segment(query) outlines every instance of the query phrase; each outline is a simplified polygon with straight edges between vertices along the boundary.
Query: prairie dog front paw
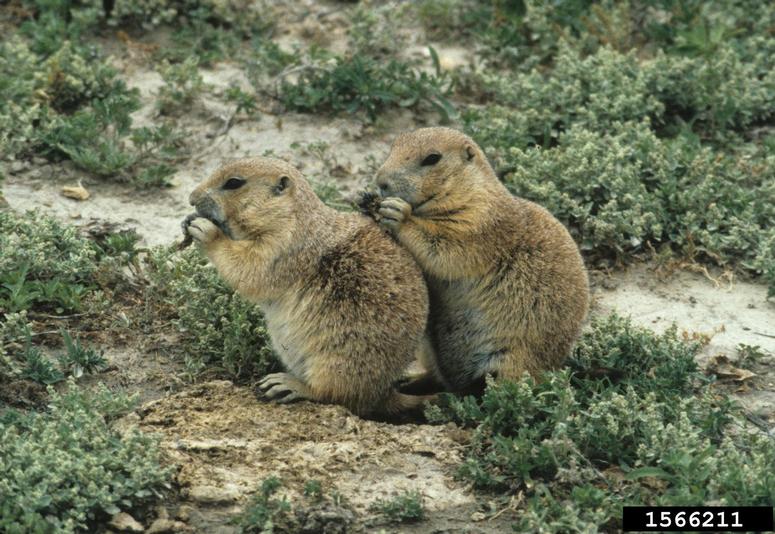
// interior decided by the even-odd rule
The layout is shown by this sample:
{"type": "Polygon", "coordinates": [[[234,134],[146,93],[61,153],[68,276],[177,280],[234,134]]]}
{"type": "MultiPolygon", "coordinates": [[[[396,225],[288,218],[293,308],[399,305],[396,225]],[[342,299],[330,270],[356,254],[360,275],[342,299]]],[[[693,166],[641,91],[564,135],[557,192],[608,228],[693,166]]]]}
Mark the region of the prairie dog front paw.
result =
{"type": "Polygon", "coordinates": [[[206,244],[216,239],[222,235],[221,231],[214,223],[207,219],[202,217],[197,217],[190,221],[186,229],[188,233],[193,239],[202,244],[206,244]]]}
{"type": "Polygon", "coordinates": [[[395,233],[399,230],[401,226],[412,214],[412,208],[410,204],[404,200],[396,197],[388,197],[382,201],[379,208],[380,224],[395,233]]]}

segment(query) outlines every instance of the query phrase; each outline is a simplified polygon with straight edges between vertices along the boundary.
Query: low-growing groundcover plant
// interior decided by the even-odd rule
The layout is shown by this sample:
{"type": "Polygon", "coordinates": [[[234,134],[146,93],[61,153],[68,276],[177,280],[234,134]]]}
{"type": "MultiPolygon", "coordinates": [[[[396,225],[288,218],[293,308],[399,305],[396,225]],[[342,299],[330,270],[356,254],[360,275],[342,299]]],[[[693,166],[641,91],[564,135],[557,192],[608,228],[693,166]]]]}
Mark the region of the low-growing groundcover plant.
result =
{"type": "Polygon", "coordinates": [[[82,342],[59,325],[53,331],[59,330],[63,347],[53,359],[32,339],[35,334],[32,322],[36,317],[52,321],[71,313],[82,316],[96,313],[108,306],[115,295],[124,292],[127,276],[125,269],[134,265],[137,253],[135,246],[138,237],[129,231],[106,235],[98,240],[88,238],[76,228],[34,211],[22,214],[9,210],[0,211],[0,301],[0,383],[22,378],[45,384],[58,382],[69,376],[79,376],[99,370],[107,364],[102,353],[82,342]]]}
{"type": "Polygon", "coordinates": [[[661,505],[768,505],[775,501],[775,477],[771,471],[775,461],[775,440],[746,427],[740,409],[699,374],[694,358],[701,344],[680,336],[675,328],[660,335],[632,324],[629,320],[614,315],[596,321],[580,340],[568,369],[550,373],[539,383],[528,377],[517,383],[490,384],[481,400],[449,398],[446,407],[429,409],[428,417],[440,421],[452,420],[475,429],[467,457],[458,474],[483,490],[519,495],[518,527],[520,531],[562,532],[581,531],[615,531],[620,525],[621,506],[642,504],[661,505]]]}
{"type": "Polygon", "coordinates": [[[516,194],[543,204],[569,226],[584,250],[596,258],[611,257],[621,261],[654,248],[666,248],[683,256],[726,267],[736,267],[764,277],[775,295],[775,254],[772,247],[775,233],[775,159],[772,154],[775,138],[771,127],[775,113],[775,38],[753,37],[735,44],[724,45],[713,58],[658,54],[649,60],[604,47],[587,56],[566,44],[561,46],[552,69],[537,69],[512,76],[489,74],[482,75],[499,104],[469,111],[463,115],[467,130],[483,145],[509,188],[516,194]]]}
{"type": "Polygon", "coordinates": [[[7,210],[0,212],[0,324],[0,380],[24,378],[45,384],[57,383],[67,377],[96,371],[106,364],[102,354],[66,331],[61,333],[63,349],[51,352],[60,356],[53,358],[34,342],[34,329],[32,321],[35,317],[76,313],[89,314],[114,306],[118,295],[127,294],[135,300],[143,300],[141,288],[146,287],[145,301],[154,306],[148,319],[153,328],[171,321],[180,330],[179,352],[183,354],[189,378],[195,378],[207,368],[208,372],[242,380],[257,379],[273,369],[275,361],[261,314],[257,307],[236,295],[223,283],[204,257],[195,248],[178,254],[171,249],[160,247],[150,250],[140,258],[136,234],[124,232],[109,234],[96,239],[88,237],[74,226],[64,224],[34,211],[22,214],[7,210]]]}
{"type": "Polygon", "coordinates": [[[130,182],[143,186],[166,185],[175,165],[185,152],[182,134],[165,121],[154,127],[133,128],[131,114],[141,107],[137,89],[129,89],[93,41],[106,17],[101,1],[77,3],[67,0],[28,2],[29,16],[21,21],[18,29],[0,45],[0,159],[44,156],[54,162],[68,158],[78,167],[96,175],[130,182]]]}
{"type": "Polygon", "coordinates": [[[233,523],[239,526],[243,533],[270,534],[309,532],[347,532],[356,516],[338,493],[334,491],[328,493],[324,492],[321,483],[316,480],[308,480],[305,484],[302,497],[292,503],[286,496],[277,496],[283,485],[278,477],[270,476],[262,481],[260,486],[241,514],[234,518],[233,523]]]}
{"type": "Polygon", "coordinates": [[[425,517],[425,512],[422,495],[417,491],[406,491],[390,499],[380,500],[375,501],[370,508],[371,511],[377,512],[385,518],[389,523],[409,523],[422,521],[425,517]]]}
{"type": "Polygon", "coordinates": [[[305,112],[345,112],[350,113],[363,112],[372,120],[387,109],[398,107],[411,107],[423,104],[429,105],[446,120],[455,114],[454,108],[447,98],[451,91],[452,83],[448,76],[441,71],[436,51],[430,48],[436,72],[432,74],[420,71],[404,61],[394,59],[386,60],[359,54],[345,57],[334,57],[322,64],[304,67],[295,82],[283,80],[280,89],[280,99],[288,109],[305,112]]]}
{"type": "Polygon", "coordinates": [[[102,523],[112,514],[135,507],[161,495],[171,475],[171,468],[161,466],[157,439],[134,431],[121,435],[110,427],[110,421],[129,410],[134,401],[128,397],[114,394],[104,388],[91,394],[72,384],[62,394],[51,391],[50,407],[46,412],[25,414],[13,411],[0,413],[0,530],[9,534],[22,534],[32,532],[67,532],[88,531],[91,526],[102,523]]]}
{"type": "Polygon", "coordinates": [[[211,373],[223,373],[230,378],[244,380],[257,380],[277,366],[263,318],[258,307],[242,298],[226,286],[208,260],[195,247],[177,254],[172,248],[156,248],[151,251],[147,259],[147,274],[150,282],[148,298],[152,300],[163,314],[172,316],[172,321],[181,334],[180,346],[190,376],[195,377],[206,369],[211,373]]]}

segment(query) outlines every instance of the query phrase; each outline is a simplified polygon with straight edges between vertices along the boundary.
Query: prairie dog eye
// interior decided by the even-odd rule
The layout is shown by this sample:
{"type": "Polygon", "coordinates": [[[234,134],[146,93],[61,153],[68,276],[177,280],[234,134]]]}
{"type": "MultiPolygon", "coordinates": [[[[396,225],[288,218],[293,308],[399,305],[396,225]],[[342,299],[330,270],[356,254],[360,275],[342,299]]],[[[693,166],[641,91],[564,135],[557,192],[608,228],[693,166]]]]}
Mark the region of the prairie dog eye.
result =
{"type": "Polygon", "coordinates": [[[274,193],[278,195],[282,194],[289,186],[291,182],[289,176],[281,176],[276,184],[273,189],[274,193]]]}
{"type": "Polygon", "coordinates": [[[223,184],[222,189],[227,190],[234,190],[239,188],[243,186],[247,181],[243,179],[238,177],[232,177],[223,184]]]}
{"type": "Polygon", "coordinates": [[[425,157],[421,163],[421,166],[430,166],[434,165],[439,162],[442,157],[441,154],[436,153],[432,153],[425,157]]]}

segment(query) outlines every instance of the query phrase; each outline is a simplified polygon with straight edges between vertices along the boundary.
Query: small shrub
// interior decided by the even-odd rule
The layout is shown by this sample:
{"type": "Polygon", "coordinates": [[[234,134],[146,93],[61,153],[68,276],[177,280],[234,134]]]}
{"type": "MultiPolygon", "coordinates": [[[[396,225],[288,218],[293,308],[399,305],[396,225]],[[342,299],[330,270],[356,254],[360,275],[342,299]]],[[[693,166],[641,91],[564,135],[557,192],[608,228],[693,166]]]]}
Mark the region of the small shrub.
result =
{"type": "Polygon", "coordinates": [[[157,441],[136,431],[120,435],[109,426],[110,420],[127,411],[134,401],[128,397],[114,395],[104,388],[92,395],[72,385],[62,394],[52,391],[49,412],[10,416],[6,413],[0,420],[0,531],[11,533],[34,532],[71,532],[91,530],[94,525],[121,510],[128,510],[154,497],[166,486],[171,470],[161,466],[157,441]]]}
{"type": "Polygon", "coordinates": [[[31,10],[33,16],[26,17],[20,28],[20,33],[30,40],[32,48],[36,54],[43,56],[49,56],[56,53],[67,40],[78,44],[87,36],[94,33],[98,27],[102,13],[102,4],[97,0],[84,0],[77,3],[70,0],[35,0],[25,3],[25,7],[31,10]]]}
{"type": "Polygon", "coordinates": [[[662,102],[667,113],[662,121],[668,125],[679,117],[691,125],[694,131],[701,132],[711,138],[720,138],[719,131],[744,129],[767,120],[775,115],[775,39],[771,37],[755,36],[741,44],[724,44],[709,57],[704,56],[684,58],[661,54],[643,65],[643,73],[648,85],[648,91],[662,102]]]}
{"type": "Polygon", "coordinates": [[[45,300],[41,285],[48,282],[81,286],[91,285],[98,268],[95,248],[91,242],[79,235],[75,227],[63,225],[52,218],[40,216],[33,211],[23,216],[9,210],[0,212],[0,247],[5,252],[0,258],[0,271],[3,275],[3,285],[0,289],[0,302],[6,310],[18,311],[27,308],[34,303],[61,305],[57,300],[45,300]]]}
{"type": "Polygon", "coordinates": [[[162,66],[161,74],[165,84],[159,91],[159,98],[157,102],[160,112],[164,114],[172,114],[191,106],[201,95],[205,87],[203,80],[198,68],[199,60],[195,57],[190,57],[180,64],[171,64],[167,63],[162,66]]]}
{"type": "Polygon", "coordinates": [[[470,38],[486,28],[492,14],[491,8],[488,3],[471,0],[422,0],[415,3],[417,15],[424,28],[427,35],[431,38],[445,40],[465,38],[470,38]]]}
{"type": "Polygon", "coordinates": [[[399,50],[402,40],[397,30],[401,27],[401,21],[406,11],[406,5],[391,3],[380,5],[374,2],[362,2],[349,13],[348,38],[350,50],[353,54],[361,54],[375,57],[395,55],[399,50]]]}
{"type": "Polygon", "coordinates": [[[350,528],[354,522],[354,514],[342,500],[340,495],[334,491],[329,495],[323,493],[320,483],[314,480],[308,481],[304,484],[303,498],[296,500],[291,504],[285,496],[280,497],[276,496],[282,485],[279,479],[273,476],[264,480],[244,510],[233,522],[240,527],[241,532],[269,534],[275,533],[320,532],[350,532],[350,528]]]}
{"type": "Polygon", "coordinates": [[[74,340],[68,332],[63,330],[61,334],[65,350],[54,359],[47,357],[39,347],[32,345],[30,329],[28,325],[25,332],[26,339],[23,352],[18,358],[20,362],[10,367],[11,373],[38,383],[48,385],[63,381],[67,376],[77,379],[86,374],[90,374],[100,371],[108,364],[102,353],[92,348],[83,346],[78,339],[74,340]]]}
{"type": "Polygon", "coordinates": [[[181,347],[189,359],[188,366],[196,373],[205,369],[216,370],[238,379],[257,379],[273,369],[276,362],[262,315],[256,306],[244,300],[223,283],[217,272],[197,250],[191,249],[176,256],[171,250],[158,248],[151,251],[148,260],[148,275],[151,281],[150,291],[155,302],[174,317],[173,322],[182,334],[181,347]]]}
{"type": "Polygon", "coordinates": [[[21,371],[20,376],[38,383],[47,385],[56,383],[64,380],[65,376],[52,360],[45,356],[40,348],[32,345],[29,337],[28,337],[23,356],[24,367],[21,371]]]}
{"type": "Polygon", "coordinates": [[[280,480],[275,477],[269,477],[263,481],[259,489],[236,522],[241,528],[242,532],[251,533],[270,534],[274,532],[291,532],[288,528],[292,523],[293,519],[290,504],[285,497],[281,498],[273,497],[281,486],[280,480]]]}
{"type": "Polygon", "coordinates": [[[435,74],[418,71],[406,63],[393,59],[386,61],[373,59],[367,56],[338,57],[325,64],[304,69],[296,82],[282,81],[279,97],[288,109],[305,112],[331,111],[353,113],[364,112],[371,120],[390,107],[411,107],[423,104],[429,105],[447,119],[454,114],[454,109],[447,99],[451,87],[449,78],[439,69],[437,56],[432,52],[436,65],[435,74]]]}
{"type": "Polygon", "coordinates": [[[35,308],[49,310],[59,313],[81,310],[85,299],[89,298],[100,285],[103,279],[117,280],[123,277],[121,270],[131,260],[126,251],[119,252],[114,256],[100,248],[98,244],[80,234],[76,227],[64,225],[53,218],[34,212],[20,214],[7,210],[0,212],[0,247],[4,252],[0,259],[0,311],[13,312],[35,308]]]}
{"type": "Polygon", "coordinates": [[[243,90],[239,86],[233,85],[226,90],[226,100],[236,105],[235,114],[244,113],[249,117],[251,117],[255,115],[257,111],[257,102],[255,96],[243,90]]]}
{"type": "Polygon", "coordinates": [[[687,395],[693,391],[701,377],[695,359],[701,347],[701,342],[685,339],[679,335],[676,326],[670,327],[664,334],[656,335],[651,331],[635,325],[628,319],[614,314],[603,318],[593,318],[589,332],[585,332],[577,343],[569,364],[578,378],[577,387],[601,386],[621,391],[630,387],[637,393],[646,393],[653,390],[668,392],[672,395],[687,395]]]}
{"type": "Polygon", "coordinates": [[[650,131],[647,124],[628,125],[617,134],[597,134],[587,130],[574,128],[559,138],[560,147],[548,150],[535,148],[524,151],[513,147],[505,160],[514,169],[505,176],[505,182],[514,193],[543,205],[569,227],[584,251],[621,256],[643,248],[647,241],[657,242],[663,236],[667,217],[660,199],[653,191],[661,184],[673,179],[668,173],[663,146],[650,131]]]}
{"type": "Polygon", "coordinates": [[[105,177],[117,175],[137,163],[133,153],[125,148],[123,141],[130,132],[130,114],[140,107],[135,92],[124,94],[112,94],[104,100],[95,102],[93,106],[88,106],[70,115],[58,115],[53,117],[46,131],[42,133],[40,139],[45,153],[52,157],[65,157],[72,160],[77,166],[97,175],[105,177]]]}
{"type": "Polygon", "coordinates": [[[42,66],[42,70],[35,73],[35,77],[39,80],[38,90],[45,94],[48,103],[57,113],[70,113],[88,104],[95,99],[103,100],[112,94],[128,92],[124,83],[117,78],[117,71],[99,59],[97,52],[76,45],[66,40],[57,52],[47,58],[42,66]]]}
{"type": "Polygon", "coordinates": [[[298,54],[284,51],[277,43],[256,37],[251,40],[251,51],[243,60],[247,75],[258,91],[267,81],[267,77],[274,77],[278,75],[285,69],[298,61],[298,54]]]}
{"type": "Polygon", "coordinates": [[[438,420],[450,419],[475,428],[468,457],[460,469],[460,476],[482,488],[525,492],[527,507],[519,512],[517,528],[550,532],[611,530],[617,528],[622,505],[703,505],[711,502],[754,505],[770,502],[775,494],[775,484],[766,465],[775,459],[775,444],[765,436],[740,431],[745,422],[738,408],[725,397],[709,389],[697,371],[693,359],[700,346],[695,342],[682,340],[674,329],[658,336],[621,318],[615,316],[596,321],[580,341],[569,369],[547,373],[539,383],[527,377],[516,383],[490,383],[482,399],[448,399],[448,406],[432,408],[427,415],[438,420]],[[740,466],[746,466],[744,476],[739,473],[740,466]]]}
{"type": "Polygon", "coordinates": [[[9,381],[22,375],[24,361],[28,358],[21,356],[29,345],[27,341],[31,336],[32,327],[28,320],[26,311],[4,314],[0,323],[0,378],[1,382],[9,381]]]}
{"type": "Polygon", "coordinates": [[[523,148],[532,144],[552,147],[560,134],[574,126],[596,131],[613,133],[629,121],[641,121],[648,118],[661,135],[674,135],[689,125],[694,132],[713,138],[723,138],[725,131],[743,129],[758,121],[766,121],[773,113],[775,98],[775,78],[773,74],[775,42],[772,38],[758,37],[746,42],[745,47],[726,45],[711,57],[680,57],[659,53],[652,59],[639,59],[634,51],[625,54],[605,46],[588,55],[567,42],[561,42],[552,70],[538,68],[511,76],[496,72],[479,75],[486,91],[491,92],[498,106],[482,111],[473,110],[467,114],[468,128],[487,145],[523,148]]]}
{"type": "Polygon", "coordinates": [[[107,366],[107,361],[102,352],[90,347],[84,347],[77,338],[74,340],[66,330],[61,332],[64,344],[65,352],[60,355],[59,360],[60,367],[76,379],[81,377],[85,373],[90,374],[101,370],[107,366]]]}
{"type": "Polygon", "coordinates": [[[425,513],[422,496],[416,491],[408,491],[388,500],[378,500],[369,508],[384,516],[386,520],[392,523],[405,523],[418,522],[425,519],[425,513]]]}
{"type": "MultiPolygon", "coordinates": [[[[135,148],[135,137],[143,135],[143,129],[131,129],[131,114],[139,108],[139,94],[137,90],[130,90],[95,47],[82,43],[83,32],[79,29],[84,22],[75,15],[83,12],[66,2],[47,2],[39,4],[40,16],[32,26],[24,26],[22,34],[28,39],[16,35],[0,44],[0,118],[0,136],[1,156],[23,157],[32,154],[43,155],[52,160],[69,159],[79,167],[96,175],[134,181],[142,185],[159,185],[171,173],[177,150],[183,144],[181,135],[158,137],[153,147],[135,148]],[[47,22],[58,21],[59,29],[49,26],[47,22]]],[[[91,14],[97,7],[83,8],[91,14]]],[[[170,131],[169,127],[161,126],[159,130],[170,131]]]]}
{"type": "Polygon", "coordinates": [[[244,37],[267,30],[272,24],[271,7],[264,2],[258,2],[243,0],[147,0],[138,1],[130,0],[117,0],[111,15],[111,23],[116,25],[137,24],[150,28],[166,24],[185,27],[191,25],[206,23],[212,27],[226,29],[240,37],[244,37]]]}
{"type": "Polygon", "coordinates": [[[323,492],[321,483],[317,480],[310,480],[305,483],[304,490],[304,496],[317,500],[323,498],[323,492]]]}
{"type": "Polygon", "coordinates": [[[751,369],[765,361],[767,356],[767,352],[757,345],[753,346],[748,344],[740,343],[737,347],[737,362],[742,368],[751,369]]]}
{"type": "Polygon", "coordinates": [[[242,37],[225,28],[214,26],[204,20],[194,18],[187,24],[176,29],[172,36],[169,45],[162,47],[155,51],[154,57],[162,62],[177,63],[183,63],[191,57],[198,58],[200,66],[206,67],[236,55],[242,43],[242,37]]]}
{"type": "Polygon", "coordinates": [[[568,226],[583,250],[597,257],[613,256],[624,261],[651,246],[667,246],[686,256],[724,266],[736,266],[767,277],[772,275],[775,239],[770,221],[775,217],[775,190],[769,177],[775,165],[775,160],[760,149],[729,155],[698,147],[689,133],[670,141],[658,139],[647,122],[636,124],[613,124],[613,133],[602,134],[575,127],[557,137],[558,146],[550,149],[530,148],[491,149],[496,165],[505,170],[504,182],[516,194],[543,205],[568,226]]]}
{"type": "Polygon", "coordinates": [[[32,344],[32,326],[28,319],[28,312],[35,314],[43,312],[59,314],[97,307],[105,302],[107,296],[121,291],[127,276],[122,270],[134,261],[136,238],[121,234],[108,234],[99,242],[88,239],[79,233],[76,227],[64,225],[54,219],[35,212],[20,214],[8,210],[0,212],[0,248],[4,251],[0,258],[0,329],[0,379],[27,378],[43,384],[55,383],[71,375],[76,377],[99,370],[106,363],[101,354],[72,339],[67,331],[62,332],[65,349],[58,362],[48,357],[39,347],[32,344]]]}
{"type": "Polygon", "coordinates": [[[648,82],[634,53],[622,54],[605,47],[586,57],[566,43],[562,43],[553,69],[547,72],[538,68],[515,76],[483,75],[485,84],[493,94],[498,106],[482,113],[474,111],[468,117],[469,129],[488,146],[521,148],[534,144],[553,146],[561,133],[573,126],[582,127],[594,131],[610,133],[619,131],[618,127],[629,121],[638,121],[647,117],[661,117],[664,105],[647,89],[648,82]],[[501,141],[499,132],[508,137],[501,141]]]}

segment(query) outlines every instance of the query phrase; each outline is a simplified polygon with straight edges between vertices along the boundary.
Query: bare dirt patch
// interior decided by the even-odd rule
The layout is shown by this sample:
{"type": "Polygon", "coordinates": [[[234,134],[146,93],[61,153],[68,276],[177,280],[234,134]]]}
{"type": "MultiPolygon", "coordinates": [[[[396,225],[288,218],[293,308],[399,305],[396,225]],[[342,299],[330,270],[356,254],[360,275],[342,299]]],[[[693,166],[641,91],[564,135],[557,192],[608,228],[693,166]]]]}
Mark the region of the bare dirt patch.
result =
{"type": "Polygon", "coordinates": [[[198,510],[189,517],[190,525],[201,531],[207,531],[237,513],[265,478],[276,475],[283,481],[285,493],[293,503],[299,501],[306,481],[318,479],[326,493],[339,492],[355,513],[359,530],[375,524],[376,518],[368,508],[377,499],[389,498],[405,490],[417,490],[424,496],[429,521],[410,528],[403,526],[395,531],[436,532],[440,529],[451,532],[498,532],[507,527],[500,519],[471,523],[471,518],[485,517],[469,488],[454,479],[453,474],[462,457],[466,433],[452,426],[394,425],[360,419],[341,407],[320,405],[304,402],[289,406],[269,404],[257,400],[252,391],[225,381],[216,381],[193,386],[182,392],[147,404],[121,423],[125,426],[137,426],[142,430],[160,434],[168,460],[180,466],[176,479],[180,492],[180,501],[169,507],[174,514],[181,508],[198,510]]]}
{"type": "Polygon", "coordinates": [[[706,335],[710,339],[698,358],[701,366],[709,367],[714,357],[722,355],[734,361],[739,344],[761,347],[766,356],[754,370],[757,375],[750,380],[730,383],[734,396],[748,409],[775,424],[775,303],[767,299],[767,289],[764,285],[741,280],[727,281],[715,281],[700,273],[679,271],[666,278],[659,277],[652,266],[641,264],[611,275],[594,277],[595,285],[593,314],[604,315],[613,312],[631,316],[634,322],[659,332],[675,324],[688,334],[706,335]]]}

